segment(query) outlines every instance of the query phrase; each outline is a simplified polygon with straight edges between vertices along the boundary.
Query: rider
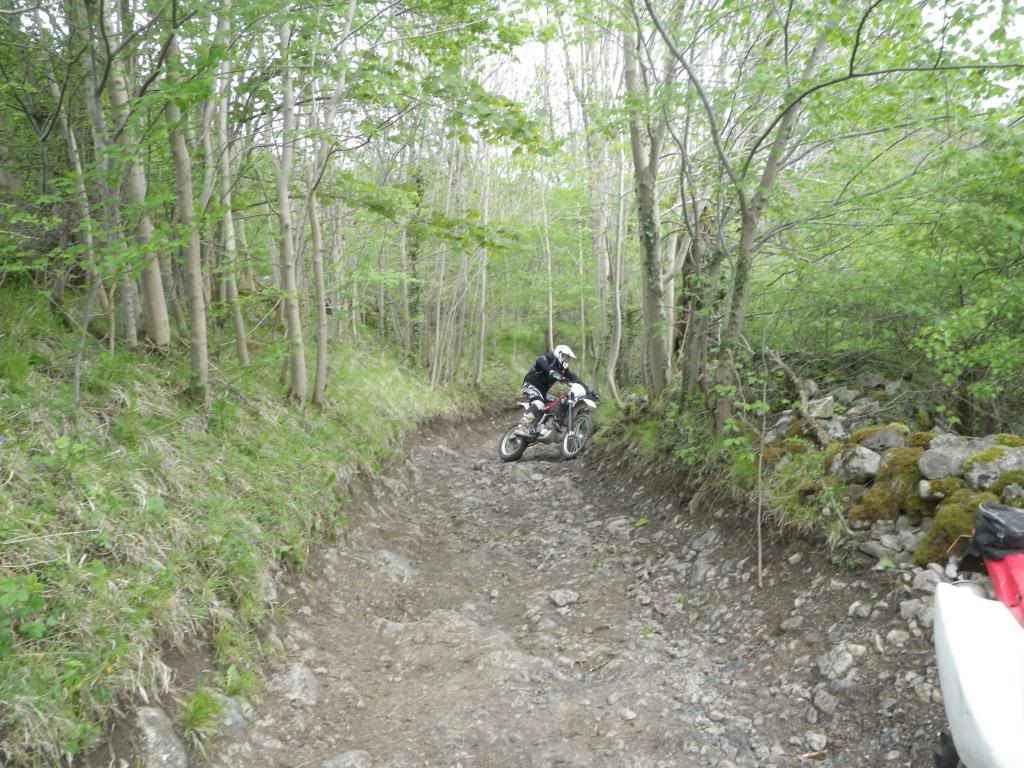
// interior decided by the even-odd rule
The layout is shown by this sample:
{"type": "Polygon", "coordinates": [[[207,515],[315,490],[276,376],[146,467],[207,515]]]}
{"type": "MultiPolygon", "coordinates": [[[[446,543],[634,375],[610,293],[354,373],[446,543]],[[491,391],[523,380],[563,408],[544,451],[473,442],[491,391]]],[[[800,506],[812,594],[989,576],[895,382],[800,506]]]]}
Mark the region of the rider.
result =
{"type": "Polygon", "coordinates": [[[521,391],[529,401],[529,408],[523,417],[516,431],[520,436],[531,437],[534,433],[535,425],[544,408],[548,390],[557,381],[579,382],[579,378],[569,370],[568,360],[577,358],[567,345],[557,345],[555,349],[540,356],[525,375],[521,391]]]}

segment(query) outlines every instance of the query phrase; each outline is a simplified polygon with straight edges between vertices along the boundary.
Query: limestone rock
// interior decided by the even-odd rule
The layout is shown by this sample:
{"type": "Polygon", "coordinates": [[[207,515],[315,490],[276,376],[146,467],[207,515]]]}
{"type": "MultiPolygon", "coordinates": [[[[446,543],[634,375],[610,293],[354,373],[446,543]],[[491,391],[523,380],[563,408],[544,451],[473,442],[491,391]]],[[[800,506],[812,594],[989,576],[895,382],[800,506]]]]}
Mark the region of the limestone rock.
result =
{"type": "Polygon", "coordinates": [[[875,432],[862,440],[859,444],[870,450],[880,453],[904,445],[904,436],[900,431],[894,428],[886,427],[875,432]]]}
{"type": "Polygon", "coordinates": [[[878,453],[859,445],[845,446],[833,459],[830,469],[832,475],[840,482],[862,484],[869,482],[876,476],[881,464],[881,458],[878,453]]]}
{"type": "Polygon", "coordinates": [[[918,467],[925,479],[931,480],[954,476],[962,476],[964,471],[963,467],[968,458],[979,452],[996,444],[993,438],[975,438],[948,434],[937,436],[918,460],[918,467]]]}
{"type": "Polygon", "coordinates": [[[1008,472],[1016,472],[1024,470],[1024,447],[1008,447],[1000,446],[1000,455],[988,461],[974,461],[971,467],[965,471],[964,476],[968,484],[975,488],[979,489],[991,487],[1002,475],[1008,472]]]}
{"type": "Polygon", "coordinates": [[[171,719],[162,709],[155,707],[141,707],[136,712],[136,723],[141,737],[140,756],[142,768],[189,768],[185,748],[176,733],[171,719]]]}

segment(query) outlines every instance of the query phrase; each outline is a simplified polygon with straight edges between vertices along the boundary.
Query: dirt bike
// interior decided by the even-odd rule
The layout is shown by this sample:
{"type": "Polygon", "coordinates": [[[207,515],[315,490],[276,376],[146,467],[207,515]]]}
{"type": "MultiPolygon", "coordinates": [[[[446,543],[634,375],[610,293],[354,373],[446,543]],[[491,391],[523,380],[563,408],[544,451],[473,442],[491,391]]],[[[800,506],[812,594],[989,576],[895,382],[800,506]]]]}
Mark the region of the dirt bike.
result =
{"type": "MultiPolygon", "coordinates": [[[[533,426],[533,431],[528,435],[521,434],[520,423],[515,424],[506,430],[499,442],[498,451],[499,457],[505,462],[518,461],[528,447],[536,443],[552,443],[560,437],[560,452],[565,459],[573,459],[582,451],[592,432],[592,421],[591,412],[596,409],[599,399],[598,395],[581,383],[575,382],[570,385],[568,393],[557,399],[549,395],[543,411],[533,426]]],[[[529,401],[520,401],[520,405],[528,411],[529,401]]]]}
{"type": "Polygon", "coordinates": [[[971,580],[937,584],[934,601],[934,641],[943,701],[950,732],[940,734],[939,750],[935,755],[936,768],[1021,768],[1024,764],[1020,732],[1024,719],[1024,510],[986,501],[976,511],[968,555],[982,559],[996,599],[989,599],[983,585],[971,580]]]}

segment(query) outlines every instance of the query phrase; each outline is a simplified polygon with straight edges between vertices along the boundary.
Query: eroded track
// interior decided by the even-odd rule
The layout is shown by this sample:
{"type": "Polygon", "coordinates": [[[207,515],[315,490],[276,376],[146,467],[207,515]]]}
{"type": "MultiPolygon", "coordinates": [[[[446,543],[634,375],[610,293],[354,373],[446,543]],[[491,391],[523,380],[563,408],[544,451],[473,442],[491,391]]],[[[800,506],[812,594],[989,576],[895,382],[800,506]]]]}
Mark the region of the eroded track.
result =
{"type": "Polygon", "coordinates": [[[562,462],[555,446],[531,449],[519,463],[503,464],[494,455],[499,423],[423,436],[403,464],[378,482],[356,509],[346,538],[319,554],[300,585],[282,589],[283,616],[269,642],[282,648],[266,699],[207,750],[210,765],[278,768],[519,768],[557,766],[656,768],[696,766],[927,766],[939,714],[928,634],[901,615],[901,601],[914,597],[905,582],[889,574],[837,569],[824,554],[797,554],[805,545],[774,542],[767,553],[767,588],[757,588],[753,524],[695,510],[679,495],[624,475],[586,455],[576,462],[562,462]],[[871,611],[851,610],[858,601],[871,611]]]}

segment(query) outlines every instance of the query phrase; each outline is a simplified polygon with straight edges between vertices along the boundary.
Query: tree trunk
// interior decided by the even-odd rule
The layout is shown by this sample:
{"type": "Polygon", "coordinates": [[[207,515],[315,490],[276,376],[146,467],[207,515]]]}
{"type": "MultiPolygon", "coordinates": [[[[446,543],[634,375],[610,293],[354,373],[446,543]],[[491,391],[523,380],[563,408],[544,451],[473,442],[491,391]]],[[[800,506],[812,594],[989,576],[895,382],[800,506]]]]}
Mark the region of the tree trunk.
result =
{"type": "Polygon", "coordinates": [[[549,234],[549,226],[546,200],[547,196],[546,180],[541,181],[542,238],[545,259],[547,282],[546,281],[547,305],[546,327],[547,331],[546,338],[548,351],[554,349],[555,345],[554,335],[553,302],[553,260],[549,234]]]}
{"type": "Polygon", "coordinates": [[[326,296],[323,263],[323,251],[320,222],[319,206],[315,193],[311,191],[308,209],[311,232],[312,257],[314,277],[316,320],[316,365],[313,396],[312,400],[315,405],[322,405],[325,401],[327,374],[327,350],[328,330],[326,306],[326,296]]]}
{"type": "MultiPolygon", "coordinates": [[[[79,0],[72,0],[70,10],[74,23],[86,38],[90,65],[87,69],[85,93],[85,100],[90,122],[94,153],[99,170],[97,184],[101,218],[105,242],[109,249],[120,240],[119,232],[121,219],[118,198],[108,184],[112,169],[111,150],[106,121],[95,74],[100,67],[96,52],[95,30],[90,23],[86,4],[79,0]]],[[[138,341],[133,308],[134,284],[123,274],[121,281],[121,308],[125,322],[123,332],[125,342],[129,349],[137,349],[138,341]]],[[[109,349],[113,353],[116,343],[116,324],[117,284],[113,283],[111,295],[111,303],[108,309],[110,322],[109,349]]]]}
{"type": "MultiPolygon", "coordinates": [[[[736,368],[735,355],[741,340],[749,294],[755,242],[762,211],[774,187],[783,158],[800,111],[798,104],[793,104],[784,112],[776,130],[754,197],[744,209],[740,238],[733,277],[733,288],[725,335],[718,356],[715,381],[717,386],[714,420],[716,432],[720,437],[732,412],[732,391],[736,368]]],[[[809,58],[803,74],[804,80],[812,76],[825,49],[826,37],[822,32],[809,58]]]]}
{"type": "MultiPolygon", "coordinates": [[[[79,211],[86,253],[86,272],[89,284],[82,314],[80,334],[75,356],[72,381],[73,404],[76,409],[80,403],[81,384],[83,363],[86,342],[96,300],[103,292],[103,286],[96,269],[96,264],[91,207],[85,182],[85,176],[76,136],[68,118],[66,109],[62,108],[58,117],[65,140],[75,179],[76,201],[79,211]]],[[[56,104],[60,102],[60,93],[57,85],[55,73],[51,70],[50,90],[56,104]]]]}
{"type": "MultiPolygon", "coordinates": [[[[650,147],[644,147],[644,131],[635,107],[629,121],[630,143],[632,151],[641,253],[642,279],[642,302],[644,325],[645,376],[648,390],[652,397],[659,397],[666,384],[666,351],[661,278],[661,236],[656,184],[660,149],[656,131],[646,131],[650,139],[650,147]]],[[[643,98],[644,94],[639,81],[635,51],[637,42],[631,34],[625,37],[625,62],[624,77],[628,93],[635,98],[643,98]]]]}
{"type": "MultiPolygon", "coordinates": [[[[166,106],[170,142],[174,165],[176,198],[179,225],[188,231],[186,259],[190,313],[190,342],[191,386],[194,396],[201,401],[206,401],[209,382],[209,371],[206,306],[203,285],[201,243],[194,210],[192,167],[190,155],[184,137],[181,112],[172,95],[166,106]]],[[[179,54],[176,37],[172,34],[167,55],[169,68],[173,71],[178,65],[179,54]]]]}
{"type": "MultiPolygon", "coordinates": [[[[108,91],[112,112],[120,130],[119,144],[125,149],[126,160],[123,195],[137,220],[135,227],[135,240],[143,251],[148,250],[154,227],[146,208],[146,179],[138,155],[139,149],[130,117],[128,80],[121,62],[115,55],[108,61],[110,74],[108,82],[108,91]]],[[[159,261],[156,256],[146,256],[141,278],[143,297],[142,307],[147,337],[157,350],[166,351],[170,344],[170,326],[159,261]]],[[[108,39],[118,40],[113,7],[109,7],[109,14],[102,17],[108,39]]]]}
{"type": "Polygon", "coordinates": [[[253,271],[251,253],[249,247],[249,242],[246,235],[245,222],[243,217],[234,222],[237,239],[236,252],[241,258],[240,282],[238,286],[240,294],[249,295],[256,293],[258,288],[253,271]]]}
{"type": "MultiPolygon", "coordinates": [[[[434,344],[431,357],[431,386],[436,387],[440,384],[442,355],[445,341],[442,307],[447,265],[447,256],[449,248],[445,246],[440,249],[439,255],[440,259],[437,282],[434,311],[434,344]]],[[[454,155],[451,160],[448,177],[444,212],[446,216],[451,213],[452,199],[454,193],[455,175],[461,163],[461,144],[456,143],[454,147],[454,155]]]]}
{"type": "MultiPolygon", "coordinates": [[[[479,306],[478,314],[477,361],[474,383],[479,388],[483,382],[486,334],[487,276],[489,256],[486,246],[481,246],[480,251],[481,256],[479,306]]],[[[486,229],[490,222],[490,197],[491,167],[489,162],[485,162],[483,166],[484,179],[482,225],[486,229]]]]}
{"type": "Polygon", "coordinates": [[[181,304],[178,287],[181,282],[175,280],[177,262],[181,261],[183,249],[179,247],[169,253],[168,257],[161,260],[162,279],[167,297],[170,316],[176,329],[182,329],[188,324],[181,304]]]}
{"type": "MultiPolygon", "coordinates": [[[[241,365],[248,365],[249,357],[245,324],[238,299],[236,239],[232,206],[231,148],[229,141],[227,125],[231,77],[226,58],[219,66],[219,84],[220,92],[217,107],[218,160],[220,183],[220,204],[223,210],[222,234],[226,267],[224,280],[225,286],[225,297],[231,313],[234,330],[236,354],[241,365]]],[[[230,0],[224,0],[220,13],[218,39],[226,42],[230,33],[230,0]]]]}
{"type": "Polygon", "coordinates": [[[280,29],[283,102],[282,106],[283,128],[283,142],[281,152],[281,165],[277,180],[277,188],[281,271],[285,319],[289,344],[289,367],[290,375],[289,398],[303,404],[307,395],[307,381],[303,335],[297,285],[297,275],[293,234],[293,221],[289,186],[293,162],[296,120],[295,113],[295,98],[289,57],[291,37],[290,23],[284,22],[280,29]]]}
{"type": "Polygon", "coordinates": [[[622,406],[616,377],[622,337],[622,298],[621,294],[623,263],[623,244],[625,233],[625,162],[620,150],[619,161],[618,208],[616,218],[615,244],[610,263],[610,270],[612,301],[612,331],[607,353],[605,377],[613,398],[618,405],[622,406]]]}
{"type": "Polygon", "coordinates": [[[681,396],[685,399],[692,397],[697,391],[707,359],[710,303],[708,299],[709,287],[704,270],[706,247],[705,239],[699,235],[692,244],[692,257],[688,259],[683,271],[682,282],[683,307],[681,313],[685,318],[685,325],[681,346],[681,373],[682,377],[681,396]]]}

